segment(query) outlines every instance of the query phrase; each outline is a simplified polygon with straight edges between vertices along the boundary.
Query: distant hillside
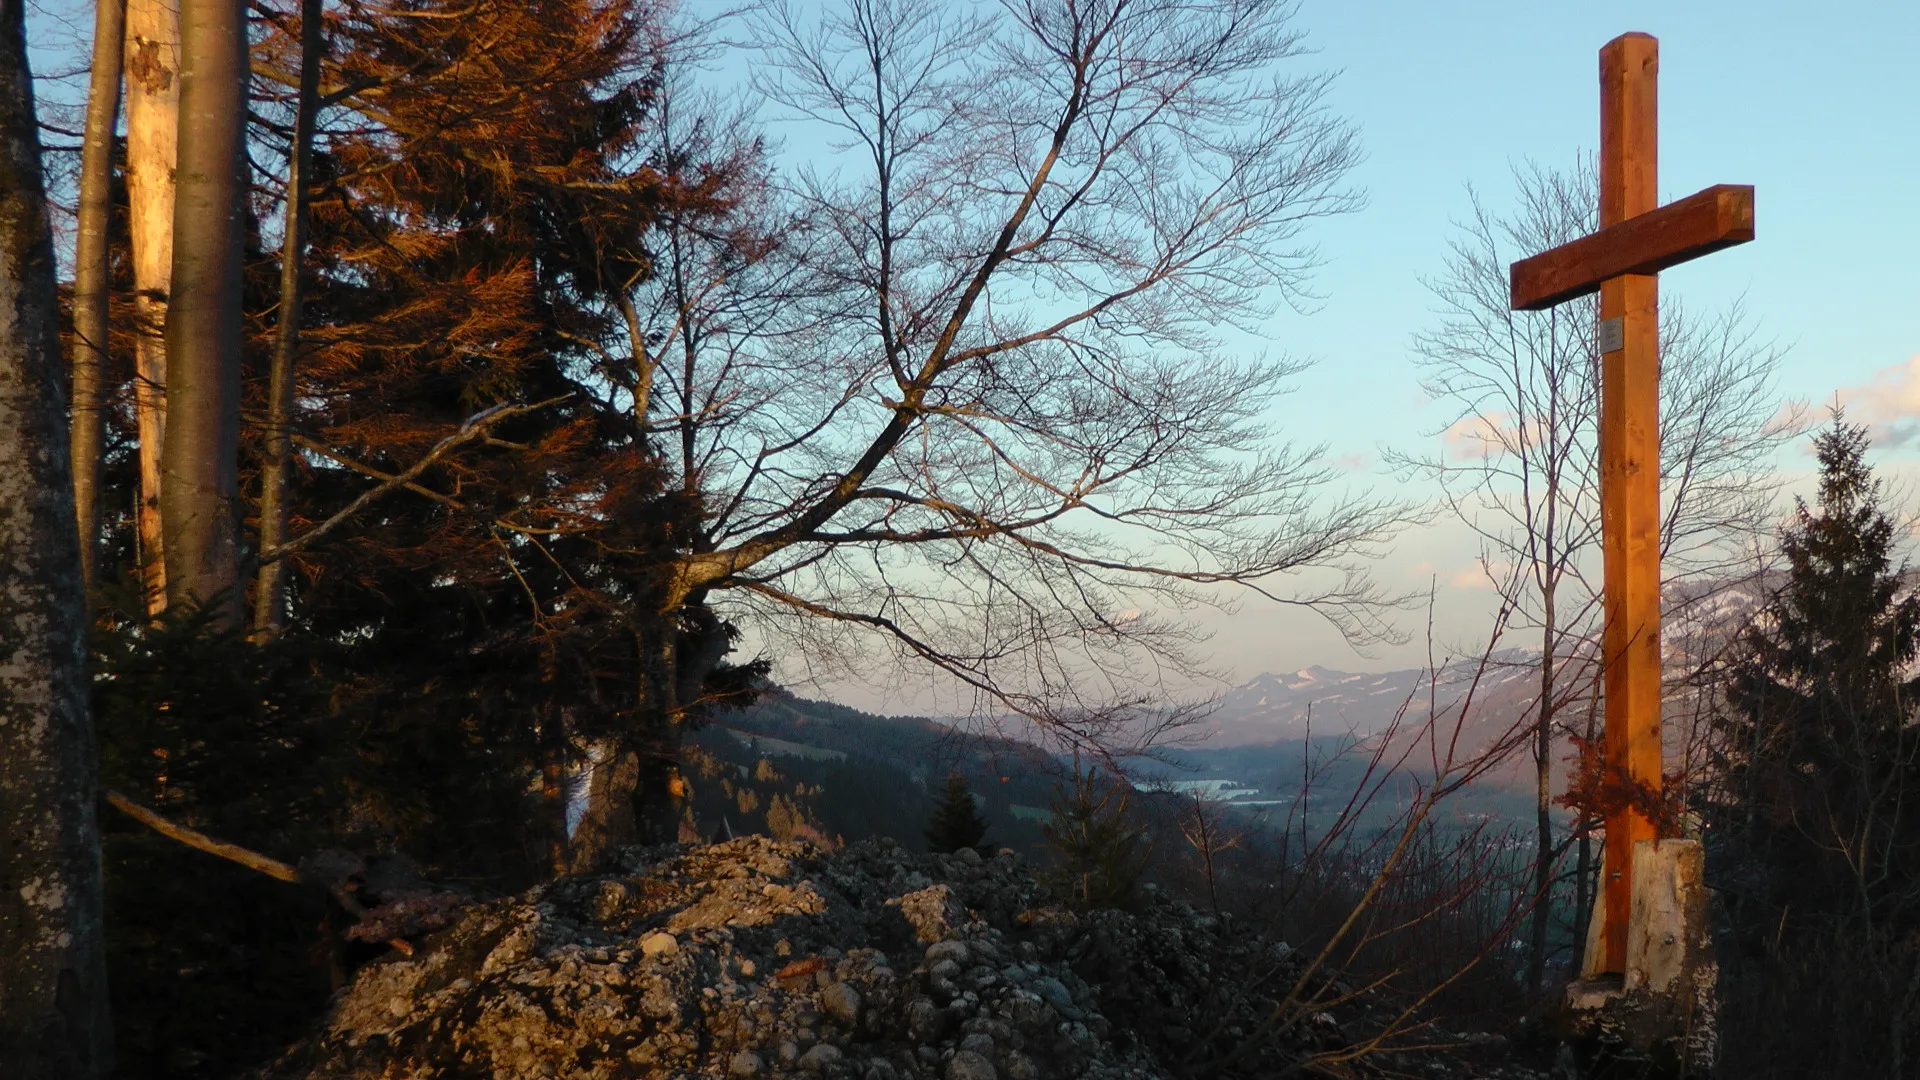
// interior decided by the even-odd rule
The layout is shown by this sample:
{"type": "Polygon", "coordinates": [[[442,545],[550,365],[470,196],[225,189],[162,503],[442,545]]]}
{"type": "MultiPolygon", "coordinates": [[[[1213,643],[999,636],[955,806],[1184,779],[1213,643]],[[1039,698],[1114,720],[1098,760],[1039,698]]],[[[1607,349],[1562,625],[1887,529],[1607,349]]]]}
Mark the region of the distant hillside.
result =
{"type": "MultiPolygon", "coordinates": [[[[708,838],[749,833],[851,840],[890,837],[918,852],[938,784],[951,770],[965,774],[993,828],[989,844],[1035,851],[1054,785],[1067,768],[1037,746],[1002,736],[982,735],[934,718],[879,715],[774,689],[754,707],[718,716],[692,739],[697,827],[708,838]]],[[[1392,730],[1395,759],[1434,714],[1445,732],[1462,723],[1457,755],[1469,757],[1522,733],[1539,701],[1538,653],[1513,649],[1447,663],[1431,676],[1422,668],[1356,673],[1318,666],[1257,676],[1225,693],[1194,733],[1203,739],[1127,765],[1141,791],[1141,812],[1161,815],[1197,793],[1251,819],[1275,824],[1326,821],[1339,814],[1366,772],[1370,751],[1392,730]]],[[[1693,582],[1669,590],[1665,648],[1671,668],[1685,669],[1724,645],[1765,599],[1764,583],[1693,582]]],[[[1532,815],[1532,758],[1522,749],[1450,803],[1446,814],[1468,820],[1522,821],[1532,815]]],[[[1427,755],[1415,752],[1401,781],[1387,787],[1379,812],[1428,778],[1427,755]]],[[[1667,704],[1670,753],[1686,738],[1692,710],[1685,693],[1676,693],[1667,704]]],[[[1562,684],[1556,693],[1577,698],[1582,688],[1562,684]]]]}
{"type": "Polygon", "coordinates": [[[952,771],[965,775],[991,827],[987,845],[1033,852],[1041,841],[1040,826],[1059,767],[1037,747],[1004,738],[977,735],[928,718],[880,716],[833,703],[804,699],[776,689],[752,708],[723,714],[694,735],[689,748],[697,828],[706,836],[757,834],[850,841],[888,836],[914,851],[925,851],[923,832],[941,782],[952,771]]]}

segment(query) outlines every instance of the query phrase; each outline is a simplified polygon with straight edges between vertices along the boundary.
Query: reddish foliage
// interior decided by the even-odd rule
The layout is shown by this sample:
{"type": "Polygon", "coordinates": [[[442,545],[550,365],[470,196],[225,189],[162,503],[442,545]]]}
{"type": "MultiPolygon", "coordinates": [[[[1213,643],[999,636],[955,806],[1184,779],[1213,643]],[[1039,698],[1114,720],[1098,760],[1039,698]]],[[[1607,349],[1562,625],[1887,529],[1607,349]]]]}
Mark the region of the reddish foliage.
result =
{"type": "Polygon", "coordinates": [[[1570,737],[1574,747],[1573,772],[1566,792],[1554,800],[1557,805],[1577,811],[1590,820],[1605,820],[1629,811],[1637,813],[1652,822],[1659,838],[1674,838],[1680,835],[1681,816],[1684,809],[1682,774],[1677,771],[1666,774],[1659,789],[1630,776],[1606,760],[1604,738],[1589,740],[1573,733],[1570,737]]]}

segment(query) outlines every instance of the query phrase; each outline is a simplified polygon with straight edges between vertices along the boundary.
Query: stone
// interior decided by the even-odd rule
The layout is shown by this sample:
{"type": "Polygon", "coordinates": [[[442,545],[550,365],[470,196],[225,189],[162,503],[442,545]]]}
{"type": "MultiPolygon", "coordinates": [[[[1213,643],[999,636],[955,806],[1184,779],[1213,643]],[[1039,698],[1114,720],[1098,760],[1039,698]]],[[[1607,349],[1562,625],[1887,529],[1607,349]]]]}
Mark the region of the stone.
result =
{"type": "Polygon", "coordinates": [[[751,1077],[760,1074],[764,1068],[764,1064],[760,1056],[756,1053],[744,1050],[734,1054],[729,1060],[728,1072],[731,1076],[742,1077],[751,1077]]]}
{"type": "Polygon", "coordinates": [[[799,1065],[802,1069],[812,1072],[825,1072],[832,1066],[839,1064],[844,1058],[843,1051],[829,1043],[817,1043],[799,1057],[799,1065]]]}
{"type": "Polygon", "coordinates": [[[672,934],[661,930],[645,936],[640,942],[642,955],[649,958],[670,955],[678,951],[678,939],[672,934]]]}
{"type": "Polygon", "coordinates": [[[944,1074],[945,1080],[998,1080],[998,1074],[990,1060],[979,1053],[971,1050],[959,1050],[947,1064],[944,1074]]]}
{"type": "Polygon", "coordinates": [[[985,1058],[991,1059],[995,1049],[995,1044],[992,1036],[982,1033],[975,1033],[965,1036],[960,1043],[960,1048],[979,1054],[985,1058]]]}
{"type": "Polygon", "coordinates": [[[888,906],[897,907],[913,931],[918,941],[932,943],[955,937],[966,920],[964,909],[954,897],[950,886],[942,884],[919,889],[887,901],[888,906]]]}
{"type": "Polygon", "coordinates": [[[964,965],[969,961],[971,954],[966,942],[959,940],[943,940],[928,946],[925,952],[925,959],[931,965],[936,965],[942,961],[951,961],[958,965],[964,965]]]}
{"type": "Polygon", "coordinates": [[[954,853],[956,858],[963,864],[970,867],[978,867],[985,861],[978,851],[970,847],[964,847],[959,849],[954,853]]]}
{"type": "Polygon", "coordinates": [[[946,1013],[928,998],[920,997],[909,1002],[906,1011],[908,1032],[914,1041],[924,1044],[936,1043],[944,1033],[946,1025],[946,1013]]]}
{"type": "Polygon", "coordinates": [[[1035,1080],[1038,1076],[1038,1071],[1032,1059],[1021,1053],[1009,1051],[1004,1060],[1006,1074],[1012,1080],[1035,1080]]]}
{"type": "Polygon", "coordinates": [[[1062,981],[1055,977],[1047,976],[1032,981],[1031,987],[1046,1003],[1057,1009],[1071,1008],[1073,1004],[1072,996],[1062,981]]]}
{"type": "Polygon", "coordinates": [[[820,1007],[830,1016],[847,1026],[852,1026],[858,1023],[862,1002],[861,994],[854,987],[844,982],[834,982],[820,992],[820,1007]]]}

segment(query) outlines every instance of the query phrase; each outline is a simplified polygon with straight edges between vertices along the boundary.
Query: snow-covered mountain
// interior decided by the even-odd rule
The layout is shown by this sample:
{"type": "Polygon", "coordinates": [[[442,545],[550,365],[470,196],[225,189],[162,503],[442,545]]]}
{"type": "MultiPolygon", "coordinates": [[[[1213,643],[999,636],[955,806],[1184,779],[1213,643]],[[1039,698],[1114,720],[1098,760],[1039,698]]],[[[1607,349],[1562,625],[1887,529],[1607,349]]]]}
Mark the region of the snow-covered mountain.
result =
{"type": "MultiPolygon", "coordinates": [[[[1463,701],[1472,700],[1466,723],[1468,748],[1475,748],[1508,732],[1536,706],[1540,689],[1537,651],[1519,648],[1496,651],[1484,661],[1473,656],[1448,662],[1430,679],[1426,668],[1354,673],[1315,665],[1287,673],[1263,673],[1226,692],[1201,727],[1211,733],[1203,745],[1216,748],[1259,745],[1308,738],[1351,736],[1362,740],[1387,730],[1401,716],[1400,731],[1421,725],[1431,713],[1451,722],[1463,701]]],[[[1667,712],[1677,722],[1686,711],[1687,689],[1677,681],[1712,656],[1720,654],[1767,600],[1776,578],[1694,579],[1669,585],[1665,593],[1662,644],[1670,685],[1667,712]]],[[[1565,700],[1583,692],[1576,682],[1596,677],[1590,664],[1565,666],[1555,695],[1565,700]]]]}
{"type": "Polygon", "coordinates": [[[1385,732],[1400,718],[1401,729],[1424,721],[1430,711],[1451,716],[1471,697],[1469,726],[1475,729],[1506,728],[1531,697],[1539,676],[1528,652],[1509,649],[1495,655],[1483,666],[1477,657],[1443,665],[1432,679],[1424,667],[1381,672],[1348,672],[1315,665],[1289,673],[1263,673],[1225,693],[1202,726],[1211,732],[1205,744],[1210,747],[1264,744],[1310,737],[1351,736],[1362,739],[1385,732]]]}

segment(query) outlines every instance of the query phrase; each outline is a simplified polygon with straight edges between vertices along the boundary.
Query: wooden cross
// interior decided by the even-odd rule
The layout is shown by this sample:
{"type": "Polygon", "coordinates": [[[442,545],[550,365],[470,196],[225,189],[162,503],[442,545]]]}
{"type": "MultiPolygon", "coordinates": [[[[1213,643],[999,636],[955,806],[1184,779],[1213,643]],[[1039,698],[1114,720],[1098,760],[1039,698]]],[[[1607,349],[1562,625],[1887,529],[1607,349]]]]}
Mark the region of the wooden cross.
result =
{"type": "MultiPolygon", "coordinates": [[[[1600,486],[1604,572],[1604,755],[1608,773],[1654,793],[1662,786],[1661,706],[1657,272],[1754,237],[1753,187],[1718,185],[1662,207],[1656,204],[1657,41],[1651,35],[1628,32],[1600,50],[1599,231],[1511,265],[1511,308],[1537,311],[1598,291],[1600,296],[1599,348],[1601,353],[1600,486]]],[[[1601,921],[1600,971],[1625,974],[1634,842],[1655,839],[1655,825],[1640,807],[1611,810],[1605,822],[1603,902],[1593,916],[1601,921]]]]}

